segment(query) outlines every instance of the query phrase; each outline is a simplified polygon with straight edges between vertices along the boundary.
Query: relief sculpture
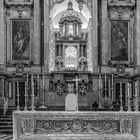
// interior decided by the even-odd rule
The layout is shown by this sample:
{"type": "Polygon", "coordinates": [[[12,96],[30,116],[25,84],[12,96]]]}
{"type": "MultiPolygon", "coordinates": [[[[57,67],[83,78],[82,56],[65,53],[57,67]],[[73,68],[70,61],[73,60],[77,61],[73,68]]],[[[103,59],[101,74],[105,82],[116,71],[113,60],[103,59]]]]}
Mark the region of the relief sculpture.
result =
{"type": "Polygon", "coordinates": [[[30,60],[30,28],[29,21],[27,20],[13,20],[12,23],[12,60],[30,60]]]}
{"type": "Polygon", "coordinates": [[[111,24],[111,60],[114,61],[128,61],[128,22],[124,22],[112,21],[111,24]]]}

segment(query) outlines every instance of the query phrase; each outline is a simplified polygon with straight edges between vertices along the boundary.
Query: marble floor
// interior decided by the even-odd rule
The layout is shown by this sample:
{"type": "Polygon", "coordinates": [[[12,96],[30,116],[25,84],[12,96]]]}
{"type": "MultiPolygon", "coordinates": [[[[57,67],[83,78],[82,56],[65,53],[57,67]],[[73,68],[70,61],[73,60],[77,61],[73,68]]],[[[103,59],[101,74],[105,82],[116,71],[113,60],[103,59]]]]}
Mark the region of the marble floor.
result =
{"type": "Polygon", "coordinates": [[[13,140],[13,136],[8,134],[9,135],[5,134],[0,134],[0,140],[13,140]]]}

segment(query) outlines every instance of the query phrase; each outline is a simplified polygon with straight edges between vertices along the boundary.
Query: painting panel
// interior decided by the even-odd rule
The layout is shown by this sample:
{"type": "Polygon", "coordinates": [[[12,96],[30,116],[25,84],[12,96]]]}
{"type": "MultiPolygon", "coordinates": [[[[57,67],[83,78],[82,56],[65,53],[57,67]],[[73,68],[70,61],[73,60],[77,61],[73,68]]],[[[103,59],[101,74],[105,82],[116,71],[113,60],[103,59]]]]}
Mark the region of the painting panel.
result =
{"type": "Polygon", "coordinates": [[[112,21],[111,24],[111,60],[114,61],[128,61],[128,22],[124,21],[112,21]]]}
{"type": "Polygon", "coordinates": [[[11,24],[12,28],[11,37],[12,35],[12,60],[30,60],[30,21],[28,20],[12,20],[11,24]]]}

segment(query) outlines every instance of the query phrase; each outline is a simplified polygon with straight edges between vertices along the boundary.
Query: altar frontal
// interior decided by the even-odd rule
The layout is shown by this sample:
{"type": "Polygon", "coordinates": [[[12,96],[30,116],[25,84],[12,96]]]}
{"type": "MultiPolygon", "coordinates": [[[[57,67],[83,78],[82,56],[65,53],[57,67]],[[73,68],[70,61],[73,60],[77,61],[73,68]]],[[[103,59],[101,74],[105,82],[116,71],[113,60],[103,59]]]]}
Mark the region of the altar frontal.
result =
{"type": "Polygon", "coordinates": [[[117,113],[119,112],[66,112],[56,111],[58,112],[53,111],[53,112],[49,111],[45,112],[45,111],[40,112],[38,111],[31,112],[19,111],[15,111],[13,114],[13,140],[39,140],[37,139],[44,140],[56,140],[54,139],[60,140],[64,139],[65,140],[72,140],[76,139],[87,140],[95,140],[93,139],[99,140],[103,139],[112,140],[137,140],[138,136],[140,139],[140,133],[139,135],[138,129],[140,126],[140,115],[139,113],[123,112],[117,113]]]}

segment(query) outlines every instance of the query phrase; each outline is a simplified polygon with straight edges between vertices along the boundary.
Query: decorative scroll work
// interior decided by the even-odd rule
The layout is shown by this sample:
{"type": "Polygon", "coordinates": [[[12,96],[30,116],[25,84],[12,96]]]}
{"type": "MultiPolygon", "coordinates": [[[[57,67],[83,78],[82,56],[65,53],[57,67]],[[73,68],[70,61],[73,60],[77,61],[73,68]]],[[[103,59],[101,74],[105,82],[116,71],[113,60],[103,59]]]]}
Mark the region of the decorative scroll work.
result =
{"type": "Polygon", "coordinates": [[[128,134],[126,133],[131,134],[132,132],[132,127],[133,129],[132,125],[133,123],[132,119],[121,119],[120,124],[120,132],[124,134],[128,134]]]}
{"type": "Polygon", "coordinates": [[[134,17],[134,10],[135,4],[135,0],[122,0],[124,1],[120,0],[108,0],[109,18],[119,20],[117,19],[125,20],[129,20],[129,19],[134,17]]]}
{"type": "Polygon", "coordinates": [[[95,133],[115,133],[119,132],[119,121],[117,120],[87,120],[75,119],[73,120],[36,120],[36,133],[42,133],[53,134],[51,133],[60,134],[60,133],[63,134],[82,133],[82,134],[86,133],[90,134],[95,133]]]}
{"type": "Polygon", "coordinates": [[[135,0],[108,0],[109,3],[120,3],[124,4],[125,3],[130,4],[134,4],[135,2],[135,0]]]}
{"type": "Polygon", "coordinates": [[[97,120],[75,119],[71,120],[67,119],[62,120],[56,119],[58,120],[45,120],[37,119],[35,120],[30,118],[26,118],[22,120],[22,132],[24,135],[37,134],[54,134],[52,133],[59,134],[68,134],[77,133],[75,134],[82,133],[90,134],[95,133],[108,133],[112,134],[113,133],[132,134],[132,120],[130,119],[112,120],[97,120]]]}
{"type": "Polygon", "coordinates": [[[64,85],[63,81],[58,80],[56,84],[55,82],[55,86],[56,92],[60,95],[62,95],[64,91],[64,85]]]}
{"type": "Polygon", "coordinates": [[[34,120],[29,118],[25,119],[23,119],[22,122],[22,126],[23,134],[25,135],[29,135],[34,133],[34,120]]]}

